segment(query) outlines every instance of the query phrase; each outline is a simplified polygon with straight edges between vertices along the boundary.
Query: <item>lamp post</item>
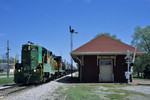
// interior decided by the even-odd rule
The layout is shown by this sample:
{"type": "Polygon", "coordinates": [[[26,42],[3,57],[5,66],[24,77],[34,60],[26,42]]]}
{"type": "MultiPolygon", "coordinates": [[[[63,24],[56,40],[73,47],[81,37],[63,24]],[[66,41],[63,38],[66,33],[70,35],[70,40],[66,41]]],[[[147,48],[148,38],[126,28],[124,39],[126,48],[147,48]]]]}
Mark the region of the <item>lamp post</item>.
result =
{"type": "MultiPolygon", "coordinates": [[[[70,31],[71,35],[71,53],[73,49],[73,42],[72,35],[73,33],[77,34],[79,32],[74,32],[74,29],[71,29],[71,26],[69,26],[70,31]]],[[[71,76],[72,78],[73,66],[73,60],[71,56],[71,76]]]]}

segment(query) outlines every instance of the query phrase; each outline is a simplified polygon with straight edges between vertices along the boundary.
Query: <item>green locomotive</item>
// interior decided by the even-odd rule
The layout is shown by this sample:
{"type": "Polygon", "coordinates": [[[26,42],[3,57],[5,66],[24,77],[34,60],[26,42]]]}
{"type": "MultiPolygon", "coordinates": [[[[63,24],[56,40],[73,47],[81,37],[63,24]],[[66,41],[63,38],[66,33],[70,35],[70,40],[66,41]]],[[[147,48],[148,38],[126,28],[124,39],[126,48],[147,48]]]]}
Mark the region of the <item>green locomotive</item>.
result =
{"type": "Polygon", "coordinates": [[[14,79],[15,83],[31,84],[44,82],[50,79],[60,76],[64,73],[64,70],[62,70],[62,60],[61,56],[57,56],[53,55],[51,51],[49,51],[43,47],[34,44],[30,42],[27,43],[29,44],[22,45],[21,62],[22,63],[16,63],[15,68],[14,79]]]}

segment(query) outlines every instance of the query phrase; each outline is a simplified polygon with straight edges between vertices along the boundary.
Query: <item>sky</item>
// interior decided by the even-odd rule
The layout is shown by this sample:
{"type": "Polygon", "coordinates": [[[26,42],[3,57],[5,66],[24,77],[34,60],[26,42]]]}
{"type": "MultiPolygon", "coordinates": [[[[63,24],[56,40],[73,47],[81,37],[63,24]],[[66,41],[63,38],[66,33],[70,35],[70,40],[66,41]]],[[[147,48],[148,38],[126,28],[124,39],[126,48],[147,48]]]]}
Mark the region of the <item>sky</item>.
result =
{"type": "Polygon", "coordinates": [[[14,57],[16,53],[17,54],[21,55],[21,46],[29,41],[44,47],[51,51],[55,54],[61,56],[68,61],[70,61],[70,36],[69,27],[71,24],[72,28],[79,34],[73,34],[73,50],[77,48],[86,43],[95,37],[99,33],[108,32],[117,35],[117,37],[121,39],[121,41],[125,43],[130,45],[132,40],[131,34],[133,35],[135,27],[139,26],[143,28],[150,24],[150,0],[0,0],[0,56],[6,53],[7,49],[7,40],[9,40],[10,50],[10,56],[14,57]]]}

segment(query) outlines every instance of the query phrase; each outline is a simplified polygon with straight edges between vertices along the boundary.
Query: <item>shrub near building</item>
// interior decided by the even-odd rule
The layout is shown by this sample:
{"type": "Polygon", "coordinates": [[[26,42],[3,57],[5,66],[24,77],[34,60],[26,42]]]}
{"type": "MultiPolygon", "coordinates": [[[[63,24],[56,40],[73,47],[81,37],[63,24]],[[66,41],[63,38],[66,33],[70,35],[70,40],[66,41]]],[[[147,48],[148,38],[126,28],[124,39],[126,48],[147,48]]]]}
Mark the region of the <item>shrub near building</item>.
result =
{"type": "Polygon", "coordinates": [[[150,54],[145,54],[141,56],[136,58],[134,68],[134,73],[136,73],[138,77],[143,77],[143,76],[140,76],[140,73],[143,73],[144,75],[144,79],[145,78],[149,78],[150,80],[150,54]]]}

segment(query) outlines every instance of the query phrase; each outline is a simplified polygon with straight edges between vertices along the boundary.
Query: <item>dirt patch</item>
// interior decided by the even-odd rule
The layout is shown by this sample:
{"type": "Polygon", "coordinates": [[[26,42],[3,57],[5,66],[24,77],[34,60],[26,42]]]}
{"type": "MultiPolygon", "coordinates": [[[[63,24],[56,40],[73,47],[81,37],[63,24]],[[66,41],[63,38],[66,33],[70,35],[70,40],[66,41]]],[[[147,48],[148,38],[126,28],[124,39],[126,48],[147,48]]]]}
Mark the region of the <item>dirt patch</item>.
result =
{"type": "Polygon", "coordinates": [[[150,80],[132,80],[134,81],[130,83],[132,84],[149,84],[150,86],[150,80]]]}
{"type": "Polygon", "coordinates": [[[126,87],[122,87],[121,89],[134,91],[146,94],[150,94],[150,86],[128,86],[126,87]]]}
{"type": "Polygon", "coordinates": [[[144,96],[138,95],[131,95],[127,97],[129,100],[149,100],[149,98],[144,96]]]}

